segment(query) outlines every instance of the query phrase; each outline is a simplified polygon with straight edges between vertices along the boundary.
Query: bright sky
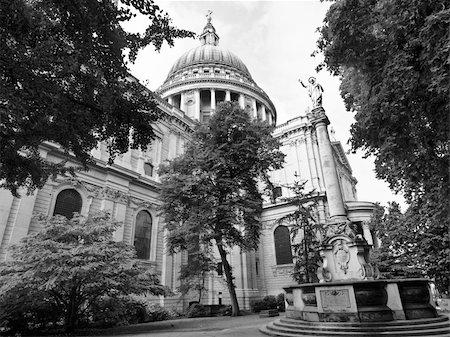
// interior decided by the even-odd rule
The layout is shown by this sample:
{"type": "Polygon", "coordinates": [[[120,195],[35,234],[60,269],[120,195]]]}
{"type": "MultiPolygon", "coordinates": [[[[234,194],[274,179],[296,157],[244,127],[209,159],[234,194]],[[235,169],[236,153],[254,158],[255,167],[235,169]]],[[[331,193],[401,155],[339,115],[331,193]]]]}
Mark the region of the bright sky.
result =
{"type": "MultiPolygon", "coordinates": [[[[322,60],[321,56],[311,57],[316,45],[319,34],[316,29],[321,26],[330,2],[310,1],[167,1],[155,0],[157,4],[170,15],[176,27],[193,31],[200,34],[206,23],[207,10],[212,10],[212,22],[220,39],[219,45],[235,53],[246,65],[256,83],[269,95],[277,110],[277,123],[280,124],[299,115],[304,115],[305,108],[311,103],[306,91],[298,82],[298,78],[302,78],[305,84],[309,76],[315,76],[324,89],[323,106],[329,118],[337,140],[341,141],[345,150],[349,150],[348,144],[350,125],[354,122],[353,113],[346,111],[339,93],[339,79],[330,75],[327,71],[315,72],[315,68],[322,60]]],[[[130,66],[132,73],[152,90],[156,90],[164,81],[171,66],[184,52],[199,45],[199,41],[192,39],[176,40],[172,49],[166,43],[158,54],[150,46],[139,53],[136,63],[130,66]]],[[[392,193],[385,182],[375,178],[373,159],[362,159],[362,153],[347,155],[357,181],[358,200],[378,202],[386,206],[388,201],[398,201],[406,210],[403,197],[392,193]]],[[[141,30],[145,22],[138,18],[124,28],[128,30],[141,30]]]]}

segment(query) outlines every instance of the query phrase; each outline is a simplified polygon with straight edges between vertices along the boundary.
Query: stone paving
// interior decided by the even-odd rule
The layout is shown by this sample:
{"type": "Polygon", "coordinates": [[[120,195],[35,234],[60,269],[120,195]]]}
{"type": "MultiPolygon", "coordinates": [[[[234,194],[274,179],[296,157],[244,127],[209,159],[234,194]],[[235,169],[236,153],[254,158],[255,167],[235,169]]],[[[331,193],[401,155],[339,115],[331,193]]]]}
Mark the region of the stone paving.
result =
{"type": "Polygon", "coordinates": [[[129,326],[119,327],[98,332],[89,336],[99,335],[106,337],[144,337],[148,336],[163,337],[217,337],[221,336],[236,337],[259,337],[266,336],[258,331],[259,327],[267,324],[280,317],[259,318],[257,314],[235,317],[216,317],[200,318],[182,319],[148,323],[129,326]]]}

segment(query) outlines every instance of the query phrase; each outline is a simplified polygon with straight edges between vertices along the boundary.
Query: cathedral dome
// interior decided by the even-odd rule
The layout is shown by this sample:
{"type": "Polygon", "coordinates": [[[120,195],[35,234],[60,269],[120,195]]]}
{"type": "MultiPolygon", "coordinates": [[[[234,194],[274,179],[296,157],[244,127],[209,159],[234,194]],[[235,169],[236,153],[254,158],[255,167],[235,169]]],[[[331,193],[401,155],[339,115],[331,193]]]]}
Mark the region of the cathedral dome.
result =
{"type": "Polygon", "coordinates": [[[182,54],[175,62],[170,70],[164,83],[157,89],[157,93],[169,104],[178,109],[192,119],[205,122],[214,114],[218,103],[226,101],[237,101],[241,107],[251,112],[254,117],[274,125],[276,124],[276,109],[268,96],[254,81],[247,67],[238,56],[224,48],[219,47],[219,38],[214,27],[211,23],[211,11],[207,16],[207,23],[199,37],[200,45],[182,54]]]}
{"type": "Polygon", "coordinates": [[[238,71],[248,79],[253,80],[246,66],[240,58],[231,52],[214,44],[206,43],[205,44],[192,49],[186,52],[180,57],[178,59],[171,68],[167,77],[168,79],[177,73],[188,67],[195,66],[200,66],[205,64],[230,67],[238,71]]]}

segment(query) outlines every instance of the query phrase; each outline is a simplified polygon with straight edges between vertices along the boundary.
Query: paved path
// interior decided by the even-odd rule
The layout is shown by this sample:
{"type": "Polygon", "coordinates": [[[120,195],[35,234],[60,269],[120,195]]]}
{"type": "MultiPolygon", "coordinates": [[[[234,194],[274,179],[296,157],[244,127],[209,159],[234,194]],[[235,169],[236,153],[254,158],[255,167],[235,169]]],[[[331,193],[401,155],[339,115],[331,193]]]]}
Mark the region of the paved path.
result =
{"type": "Polygon", "coordinates": [[[182,319],[147,323],[121,327],[100,331],[90,334],[90,336],[100,335],[104,337],[115,337],[119,336],[124,337],[148,337],[152,336],[159,337],[216,337],[222,336],[235,337],[263,337],[264,335],[258,331],[259,327],[273,321],[280,317],[261,318],[257,315],[246,315],[248,316],[230,317],[218,317],[200,318],[182,319]]]}

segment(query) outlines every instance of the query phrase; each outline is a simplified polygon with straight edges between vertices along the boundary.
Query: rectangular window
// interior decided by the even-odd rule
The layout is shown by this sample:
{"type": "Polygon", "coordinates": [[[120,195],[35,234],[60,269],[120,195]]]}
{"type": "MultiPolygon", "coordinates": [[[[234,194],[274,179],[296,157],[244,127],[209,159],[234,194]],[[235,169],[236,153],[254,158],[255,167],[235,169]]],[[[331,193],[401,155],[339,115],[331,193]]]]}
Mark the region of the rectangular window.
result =
{"type": "Polygon", "coordinates": [[[149,176],[153,176],[153,172],[154,168],[152,164],[150,163],[144,163],[144,171],[145,175],[149,176]]]}

